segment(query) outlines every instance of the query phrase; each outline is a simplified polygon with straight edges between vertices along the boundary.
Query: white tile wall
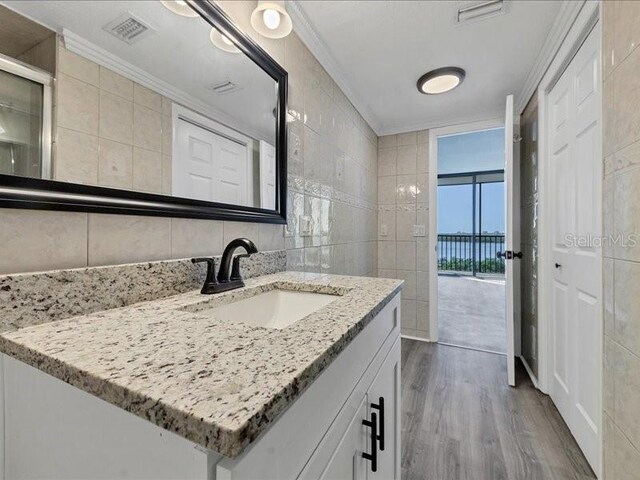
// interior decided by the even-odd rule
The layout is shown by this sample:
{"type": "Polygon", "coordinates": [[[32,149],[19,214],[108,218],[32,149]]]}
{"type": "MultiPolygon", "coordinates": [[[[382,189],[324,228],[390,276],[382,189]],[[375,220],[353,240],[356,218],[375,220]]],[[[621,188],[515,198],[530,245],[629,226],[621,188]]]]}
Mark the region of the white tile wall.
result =
{"type": "MultiPolygon", "coordinates": [[[[603,207],[605,235],[622,235],[628,241],[640,232],[640,85],[637,77],[640,64],[639,34],[640,18],[640,2],[626,1],[604,1],[603,6],[603,72],[604,76],[603,97],[603,142],[605,173],[603,207]]],[[[636,299],[640,281],[640,245],[628,245],[604,249],[604,262],[605,349],[603,374],[604,394],[604,478],[617,480],[635,478],[640,470],[640,346],[640,302],[636,299]]]]}
{"type": "Polygon", "coordinates": [[[378,276],[404,279],[402,310],[402,332],[406,335],[422,338],[429,338],[428,278],[428,237],[414,237],[414,225],[424,225],[428,231],[428,131],[420,131],[380,137],[378,141],[378,276]]]}

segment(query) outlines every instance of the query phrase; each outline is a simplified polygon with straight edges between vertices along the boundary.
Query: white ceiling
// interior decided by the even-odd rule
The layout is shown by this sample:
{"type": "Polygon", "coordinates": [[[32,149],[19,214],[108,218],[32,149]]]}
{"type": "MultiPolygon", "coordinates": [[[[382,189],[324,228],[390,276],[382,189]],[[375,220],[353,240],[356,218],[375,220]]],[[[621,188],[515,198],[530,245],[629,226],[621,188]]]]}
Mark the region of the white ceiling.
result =
{"type": "Polygon", "coordinates": [[[458,26],[454,25],[455,12],[461,1],[364,1],[298,0],[289,3],[296,30],[323,63],[377,133],[381,135],[479,120],[503,115],[505,98],[509,94],[519,95],[526,84],[531,71],[541,67],[535,62],[552,32],[552,27],[561,10],[562,1],[517,0],[508,2],[506,14],[458,26]],[[416,80],[428,70],[452,65],[466,69],[467,76],[462,85],[453,91],[439,96],[422,95],[416,88],[416,80]]]}

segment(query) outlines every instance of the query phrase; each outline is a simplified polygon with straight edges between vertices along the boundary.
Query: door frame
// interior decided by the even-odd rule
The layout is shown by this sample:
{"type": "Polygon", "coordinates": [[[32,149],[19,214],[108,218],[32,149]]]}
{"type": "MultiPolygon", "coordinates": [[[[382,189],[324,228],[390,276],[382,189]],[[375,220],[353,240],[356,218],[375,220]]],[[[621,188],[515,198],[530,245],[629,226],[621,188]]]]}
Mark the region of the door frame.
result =
{"type": "MultiPolygon", "coordinates": [[[[537,386],[544,393],[549,394],[551,383],[553,364],[551,321],[552,298],[551,294],[553,275],[551,261],[552,255],[549,216],[553,207],[549,199],[549,174],[550,170],[548,150],[549,146],[548,131],[549,114],[547,104],[549,94],[576,54],[590,33],[594,31],[600,41],[599,48],[602,52],[602,28],[600,2],[594,1],[585,2],[559,50],[540,83],[537,92],[539,113],[538,118],[538,180],[539,194],[538,235],[539,241],[538,264],[538,279],[539,283],[538,300],[538,373],[537,386]]],[[[602,418],[598,427],[600,448],[600,470],[602,470],[603,441],[602,418]]],[[[599,352],[594,352],[598,357],[600,368],[600,378],[603,379],[603,349],[601,341],[599,352]]],[[[603,385],[601,380],[600,385],[600,405],[602,405],[603,385]]],[[[602,141],[602,106],[599,114],[602,141]]],[[[602,326],[604,313],[601,309],[600,325],[602,326]]],[[[595,472],[597,477],[601,478],[602,471],[595,472]]],[[[602,82],[602,63],[601,65],[600,82],[602,82]]],[[[600,207],[602,210],[602,198],[600,198],[600,207]]]]}
{"type": "MultiPolygon", "coordinates": [[[[277,167],[276,162],[275,147],[266,141],[264,140],[259,140],[258,150],[259,154],[258,166],[259,170],[259,185],[260,207],[263,208],[268,208],[264,205],[269,201],[267,196],[265,198],[265,189],[263,188],[265,183],[268,179],[268,171],[265,167],[264,161],[267,156],[264,149],[270,149],[273,153],[273,160],[274,174],[277,167]]],[[[274,184],[274,192],[275,190],[275,183],[277,180],[275,175],[273,176],[274,184]]],[[[277,201],[275,193],[272,199],[274,203],[277,201]]]]}
{"type": "Polygon", "coordinates": [[[429,157],[428,176],[429,194],[428,237],[430,245],[429,252],[429,342],[437,342],[439,337],[438,326],[438,307],[437,232],[437,218],[438,206],[437,202],[438,174],[438,136],[458,134],[504,127],[504,121],[500,116],[486,120],[429,129],[429,157]]]}

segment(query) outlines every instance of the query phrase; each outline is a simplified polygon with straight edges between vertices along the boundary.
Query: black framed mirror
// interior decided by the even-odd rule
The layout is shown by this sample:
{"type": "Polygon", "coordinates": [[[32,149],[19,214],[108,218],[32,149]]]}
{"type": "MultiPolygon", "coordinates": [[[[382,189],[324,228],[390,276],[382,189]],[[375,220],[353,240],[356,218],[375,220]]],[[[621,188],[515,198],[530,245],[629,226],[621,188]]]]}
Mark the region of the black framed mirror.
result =
{"type": "Polygon", "coordinates": [[[71,0],[63,2],[5,2],[0,8],[0,20],[14,27],[16,42],[0,42],[0,125],[0,207],[197,218],[286,224],[287,178],[287,72],[210,0],[177,2],[121,1],[88,2],[71,0]]]}

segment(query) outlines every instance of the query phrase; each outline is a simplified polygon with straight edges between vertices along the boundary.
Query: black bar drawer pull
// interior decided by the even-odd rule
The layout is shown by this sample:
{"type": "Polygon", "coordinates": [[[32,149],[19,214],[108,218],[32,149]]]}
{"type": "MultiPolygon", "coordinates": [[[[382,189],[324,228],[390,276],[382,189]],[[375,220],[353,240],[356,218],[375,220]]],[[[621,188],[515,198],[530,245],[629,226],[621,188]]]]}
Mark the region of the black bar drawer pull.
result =
{"type": "Polygon", "coordinates": [[[381,451],[385,451],[385,411],[384,398],[379,396],[378,404],[372,403],[371,408],[379,411],[379,422],[378,433],[379,447],[381,451]]]}
{"type": "Polygon", "coordinates": [[[370,428],[370,453],[362,453],[362,457],[367,460],[371,461],[371,471],[376,473],[377,469],[377,429],[378,421],[376,413],[371,413],[371,420],[363,420],[362,423],[365,426],[370,428]]]}

